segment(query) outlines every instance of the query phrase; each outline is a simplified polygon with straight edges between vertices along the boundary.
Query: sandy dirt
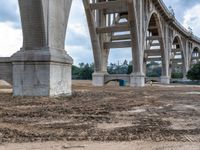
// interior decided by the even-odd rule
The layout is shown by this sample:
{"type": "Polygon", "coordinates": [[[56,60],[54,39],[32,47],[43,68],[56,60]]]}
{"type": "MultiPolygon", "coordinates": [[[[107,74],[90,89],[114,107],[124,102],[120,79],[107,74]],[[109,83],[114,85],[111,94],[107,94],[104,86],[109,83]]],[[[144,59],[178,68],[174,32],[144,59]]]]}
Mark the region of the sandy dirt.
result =
{"type": "MultiPolygon", "coordinates": [[[[120,87],[115,83],[111,83],[104,87],[93,87],[89,81],[73,81],[73,96],[56,98],[38,97],[29,98],[27,97],[18,97],[12,98],[11,89],[6,89],[0,88],[0,144],[0,149],[12,149],[13,145],[17,150],[17,144],[10,144],[11,143],[17,143],[34,142],[31,144],[25,144],[26,149],[36,149],[41,144],[37,142],[56,141],[68,141],[67,144],[88,145],[84,147],[62,147],[65,142],[52,142],[44,144],[43,148],[39,147],[38,149],[43,149],[46,147],[51,150],[54,145],[59,144],[58,149],[85,149],[89,150],[96,145],[97,149],[129,149],[125,147],[128,145],[131,149],[136,146],[136,149],[151,149],[160,150],[164,149],[168,150],[179,149],[189,149],[200,150],[199,144],[200,140],[200,86],[194,86],[173,85],[167,86],[159,85],[147,86],[143,88],[120,87]],[[143,141],[144,145],[135,141],[143,141]],[[129,142],[125,144],[116,142],[129,142]],[[82,142],[80,141],[94,141],[92,142],[82,142]],[[79,141],[74,143],[69,141],[79,141]],[[112,148],[112,146],[117,146],[112,148]]],[[[21,145],[23,144],[18,144],[19,150],[21,145]]]]}
{"type": "Polygon", "coordinates": [[[37,143],[33,143],[13,144],[8,144],[0,145],[0,150],[200,150],[200,144],[198,143],[194,143],[166,142],[147,142],[136,141],[132,142],[53,142],[37,143]]]}

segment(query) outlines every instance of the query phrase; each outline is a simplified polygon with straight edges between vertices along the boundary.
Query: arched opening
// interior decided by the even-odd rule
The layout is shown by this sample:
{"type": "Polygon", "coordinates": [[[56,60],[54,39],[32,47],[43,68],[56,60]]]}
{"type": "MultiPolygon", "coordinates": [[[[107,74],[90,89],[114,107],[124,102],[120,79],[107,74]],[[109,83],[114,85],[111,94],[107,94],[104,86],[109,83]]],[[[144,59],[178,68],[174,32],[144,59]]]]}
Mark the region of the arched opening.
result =
{"type": "Polygon", "coordinates": [[[172,46],[170,60],[170,70],[171,78],[180,79],[184,77],[185,73],[184,59],[183,48],[181,43],[181,39],[177,36],[173,39],[172,46]]]}
{"type": "Polygon", "coordinates": [[[162,57],[163,53],[163,50],[162,45],[163,47],[162,39],[160,22],[158,17],[156,13],[153,13],[150,18],[149,21],[146,34],[146,41],[144,53],[144,71],[146,75],[147,78],[153,78],[157,77],[158,78],[161,76],[162,72],[162,62],[164,57],[162,57]]]}
{"type": "MultiPolygon", "coordinates": [[[[117,46],[115,47],[110,47],[109,51],[108,62],[108,67],[107,69],[109,74],[127,74],[128,70],[128,67],[132,59],[131,56],[131,50],[130,46],[131,46],[129,42],[130,42],[130,37],[126,37],[126,35],[130,35],[130,31],[117,31],[119,32],[115,32],[111,33],[111,38],[110,40],[113,44],[117,43],[121,43],[123,45],[115,45],[117,46]],[[124,45],[122,43],[128,43],[124,45]]],[[[126,13],[120,13],[118,14],[112,15],[108,18],[112,20],[111,22],[110,20],[110,25],[113,26],[117,26],[124,25],[128,24],[127,15],[126,13]]]]}
{"type": "MultiPolygon", "coordinates": [[[[105,84],[115,82],[115,85],[118,84],[120,85],[121,80],[122,81],[117,75],[127,76],[128,78],[128,72],[130,71],[131,65],[132,59],[131,46],[130,31],[128,30],[124,30],[120,31],[112,32],[111,35],[110,42],[106,43],[108,47],[109,54],[108,55],[108,60],[107,71],[109,75],[112,80],[109,80],[109,82],[105,82],[105,84]]],[[[108,19],[112,21],[108,21],[109,26],[123,26],[128,24],[128,18],[127,13],[116,13],[109,16],[108,15],[108,19]]],[[[124,82],[126,82],[125,79],[124,82]]]]}
{"type": "Polygon", "coordinates": [[[191,57],[191,62],[190,67],[191,67],[196,64],[200,62],[200,49],[197,47],[196,46],[193,50],[191,57]]]}

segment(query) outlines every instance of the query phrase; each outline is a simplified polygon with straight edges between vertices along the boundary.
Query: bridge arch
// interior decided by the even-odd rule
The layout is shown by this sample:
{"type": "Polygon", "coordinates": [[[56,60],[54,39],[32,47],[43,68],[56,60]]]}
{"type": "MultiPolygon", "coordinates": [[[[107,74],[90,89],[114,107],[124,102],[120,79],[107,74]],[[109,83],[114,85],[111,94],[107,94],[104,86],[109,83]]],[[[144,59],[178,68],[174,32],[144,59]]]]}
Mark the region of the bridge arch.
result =
{"type": "MultiPolygon", "coordinates": [[[[165,63],[166,59],[164,49],[164,43],[162,30],[162,26],[161,21],[159,15],[156,11],[152,11],[149,16],[147,23],[146,34],[145,39],[146,37],[145,42],[144,59],[144,72],[146,72],[146,75],[149,76],[146,69],[147,69],[147,64],[152,63],[157,63],[161,69],[162,71],[160,72],[165,72],[164,69],[166,62],[165,63]]],[[[157,77],[159,77],[164,73],[159,73],[157,77]]]]}
{"type": "Polygon", "coordinates": [[[110,75],[105,75],[105,79],[104,83],[107,84],[112,81],[118,81],[123,80],[129,83],[130,81],[130,76],[126,74],[114,74],[110,75]]]}
{"type": "Polygon", "coordinates": [[[154,10],[154,11],[151,12],[148,16],[146,30],[147,31],[152,20],[153,19],[155,19],[156,23],[156,27],[157,27],[160,34],[161,36],[162,34],[161,30],[162,32],[162,26],[160,18],[158,12],[154,10]]]}
{"type": "Polygon", "coordinates": [[[183,44],[181,38],[177,33],[173,38],[172,41],[172,45],[170,55],[170,61],[169,66],[170,74],[172,78],[175,77],[182,78],[186,76],[186,71],[185,58],[183,44]]]}
{"type": "Polygon", "coordinates": [[[200,61],[200,48],[199,47],[195,47],[193,48],[190,58],[191,56],[190,63],[190,67],[191,67],[195,64],[199,63],[200,61]]]}

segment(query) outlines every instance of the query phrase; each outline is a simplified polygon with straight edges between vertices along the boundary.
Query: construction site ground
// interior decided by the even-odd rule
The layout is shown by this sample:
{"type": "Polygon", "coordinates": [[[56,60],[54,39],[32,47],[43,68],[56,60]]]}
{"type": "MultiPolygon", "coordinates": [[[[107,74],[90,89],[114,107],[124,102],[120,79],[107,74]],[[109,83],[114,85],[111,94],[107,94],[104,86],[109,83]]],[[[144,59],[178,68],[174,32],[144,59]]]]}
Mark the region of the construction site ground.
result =
{"type": "Polygon", "coordinates": [[[169,85],[158,85],[160,84],[147,85],[143,88],[123,87],[119,87],[118,82],[112,82],[103,87],[93,87],[90,81],[73,81],[73,95],[69,97],[56,97],[52,98],[44,97],[13,97],[11,88],[0,83],[0,149],[19,150],[37,150],[41,149],[48,150],[62,150],[66,149],[79,150],[109,150],[113,149],[126,150],[185,150],[200,150],[200,86],[175,84],[169,85]]]}

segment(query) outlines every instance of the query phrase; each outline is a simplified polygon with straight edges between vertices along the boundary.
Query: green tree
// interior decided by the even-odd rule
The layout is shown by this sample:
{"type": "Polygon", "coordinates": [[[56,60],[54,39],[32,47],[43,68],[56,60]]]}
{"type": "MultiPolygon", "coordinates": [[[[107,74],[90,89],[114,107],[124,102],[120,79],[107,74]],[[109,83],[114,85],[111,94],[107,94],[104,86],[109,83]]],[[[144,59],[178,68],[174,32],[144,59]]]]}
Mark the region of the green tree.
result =
{"type": "Polygon", "coordinates": [[[172,72],[171,78],[175,79],[179,79],[183,78],[183,73],[179,72],[172,72]]]}
{"type": "Polygon", "coordinates": [[[132,73],[133,67],[132,65],[128,65],[128,67],[127,74],[131,74],[132,73]]]}
{"type": "Polygon", "coordinates": [[[92,74],[94,71],[92,67],[92,66],[87,63],[88,64],[83,65],[81,69],[80,70],[80,78],[84,80],[91,80],[92,78],[92,74]]]}
{"type": "Polygon", "coordinates": [[[200,63],[199,63],[197,64],[196,64],[189,70],[187,74],[187,78],[194,81],[195,80],[200,80],[200,63]]]}
{"type": "Polygon", "coordinates": [[[72,79],[80,79],[80,68],[74,65],[72,65],[72,79]]]}

